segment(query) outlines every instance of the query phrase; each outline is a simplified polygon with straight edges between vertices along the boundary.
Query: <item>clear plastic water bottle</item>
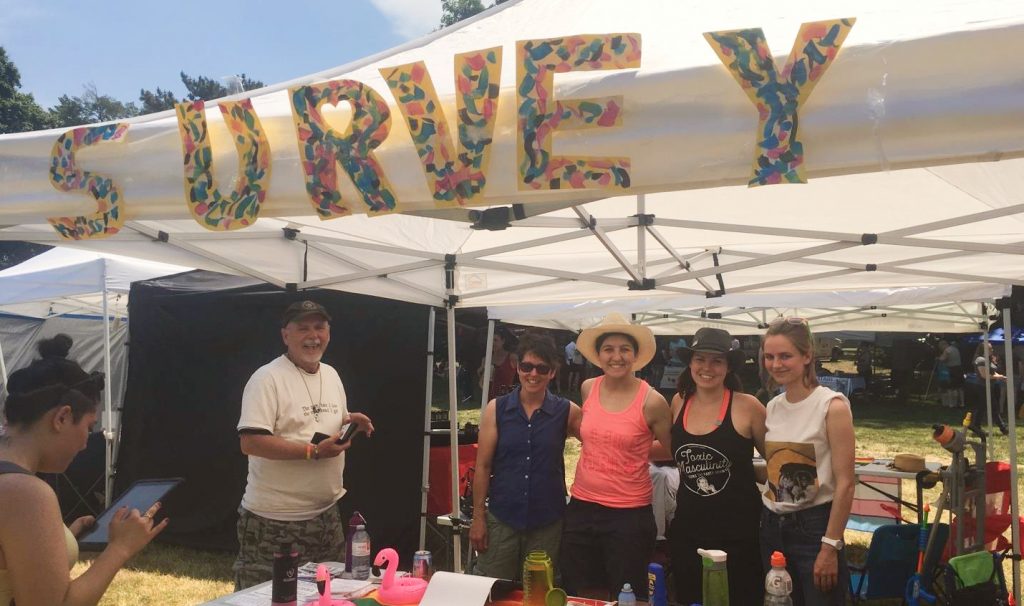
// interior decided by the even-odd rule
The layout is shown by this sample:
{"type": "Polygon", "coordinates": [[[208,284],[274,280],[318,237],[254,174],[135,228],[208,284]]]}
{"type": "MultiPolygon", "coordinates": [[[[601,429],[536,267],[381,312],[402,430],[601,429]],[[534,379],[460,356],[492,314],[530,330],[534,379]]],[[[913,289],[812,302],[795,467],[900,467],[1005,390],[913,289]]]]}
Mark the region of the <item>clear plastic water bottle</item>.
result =
{"type": "Polygon", "coordinates": [[[786,568],[785,555],[778,551],[774,551],[771,557],[771,569],[766,576],[765,587],[764,606],[793,606],[792,596],[792,580],[786,568]]]}
{"type": "Polygon", "coordinates": [[[630,584],[631,583],[625,583],[618,596],[618,606],[636,606],[637,602],[636,597],[630,584]]]}
{"type": "Polygon", "coordinates": [[[361,580],[366,580],[369,578],[371,565],[371,544],[370,537],[366,530],[364,525],[358,525],[352,540],[352,574],[354,579],[361,580]]]}

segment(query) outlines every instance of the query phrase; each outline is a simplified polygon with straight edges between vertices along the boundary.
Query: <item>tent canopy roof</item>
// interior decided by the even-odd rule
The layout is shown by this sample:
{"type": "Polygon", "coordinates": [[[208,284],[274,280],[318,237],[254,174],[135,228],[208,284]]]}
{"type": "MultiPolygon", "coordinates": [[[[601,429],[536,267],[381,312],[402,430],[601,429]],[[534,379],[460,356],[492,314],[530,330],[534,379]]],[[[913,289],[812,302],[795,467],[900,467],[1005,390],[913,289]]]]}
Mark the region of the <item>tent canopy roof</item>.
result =
{"type": "Polygon", "coordinates": [[[108,254],[67,248],[55,248],[0,272],[0,311],[34,317],[44,317],[69,313],[93,313],[102,309],[100,298],[105,289],[108,293],[127,294],[133,281],[188,271],[187,267],[108,254]]]}

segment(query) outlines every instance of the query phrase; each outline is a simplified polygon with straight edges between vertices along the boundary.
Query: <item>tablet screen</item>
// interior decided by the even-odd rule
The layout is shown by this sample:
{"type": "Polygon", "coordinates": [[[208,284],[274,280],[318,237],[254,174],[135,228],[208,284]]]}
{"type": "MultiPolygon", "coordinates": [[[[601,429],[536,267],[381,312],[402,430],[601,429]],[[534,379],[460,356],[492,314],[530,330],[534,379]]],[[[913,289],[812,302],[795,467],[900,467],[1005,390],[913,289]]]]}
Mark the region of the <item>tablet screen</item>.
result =
{"type": "Polygon", "coordinates": [[[78,538],[80,549],[85,550],[102,550],[109,541],[109,525],[115,514],[120,508],[137,509],[141,513],[145,513],[152,505],[161,500],[176,486],[183,481],[180,477],[167,479],[139,480],[134,483],[112,503],[111,507],[105,511],[98,517],[95,525],[85,534],[78,538]]]}

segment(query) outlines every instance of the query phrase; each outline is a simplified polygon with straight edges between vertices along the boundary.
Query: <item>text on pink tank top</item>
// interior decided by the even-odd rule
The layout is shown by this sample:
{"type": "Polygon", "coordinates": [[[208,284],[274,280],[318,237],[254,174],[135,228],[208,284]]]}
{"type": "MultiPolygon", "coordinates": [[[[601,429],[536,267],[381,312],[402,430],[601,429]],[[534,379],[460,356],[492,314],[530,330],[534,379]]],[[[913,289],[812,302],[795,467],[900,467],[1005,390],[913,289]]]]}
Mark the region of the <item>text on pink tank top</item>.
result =
{"type": "Polygon", "coordinates": [[[615,413],[608,412],[600,405],[600,388],[604,378],[598,376],[582,408],[583,416],[581,427],[582,449],[571,494],[575,498],[596,503],[613,508],[631,508],[651,504],[652,486],[648,470],[649,451],[653,437],[644,417],[643,406],[651,386],[641,380],[637,394],[625,410],[615,413]]]}

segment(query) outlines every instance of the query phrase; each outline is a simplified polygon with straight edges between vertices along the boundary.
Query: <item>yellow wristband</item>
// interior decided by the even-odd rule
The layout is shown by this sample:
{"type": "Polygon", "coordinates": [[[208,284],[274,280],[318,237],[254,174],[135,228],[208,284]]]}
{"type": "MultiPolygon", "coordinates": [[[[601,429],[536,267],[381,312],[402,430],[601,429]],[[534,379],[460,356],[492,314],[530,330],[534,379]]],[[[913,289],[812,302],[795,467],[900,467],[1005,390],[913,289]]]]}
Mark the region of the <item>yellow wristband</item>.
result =
{"type": "Polygon", "coordinates": [[[308,444],[307,443],[306,448],[305,457],[308,461],[311,457],[313,449],[313,445],[312,444],[308,444]]]}

